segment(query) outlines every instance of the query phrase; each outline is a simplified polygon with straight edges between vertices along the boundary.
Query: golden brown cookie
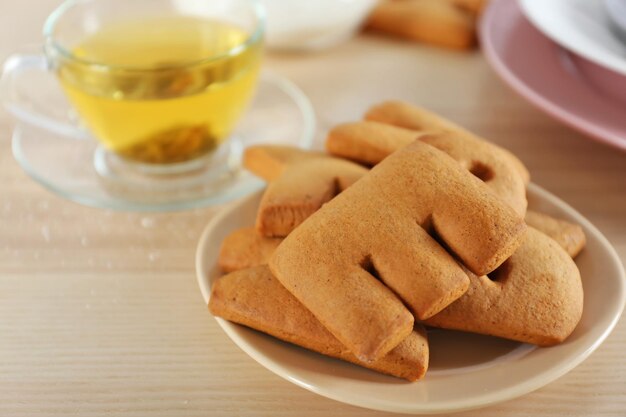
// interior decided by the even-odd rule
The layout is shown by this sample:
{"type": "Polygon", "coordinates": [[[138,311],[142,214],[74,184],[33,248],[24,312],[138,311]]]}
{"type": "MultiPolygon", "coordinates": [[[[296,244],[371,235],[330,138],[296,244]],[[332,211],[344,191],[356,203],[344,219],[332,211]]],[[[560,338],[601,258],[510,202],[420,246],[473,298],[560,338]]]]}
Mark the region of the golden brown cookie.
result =
{"type": "Polygon", "coordinates": [[[360,121],[358,122],[346,123],[335,126],[328,133],[325,144],[326,150],[332,155],[344,158],[369,166],[374,166],[392,153],[416,140],[421,136],[428,133],[399,127],[389,124],[371,121],[360,121]]]}
{"type": "Polygon", "coordinates": [[[347,349],[294,297],[274,278],[266,265],[235,272],[220,278],[213,284],[209,305],[211,313],[231,321],[245,325],[283,340],[329,356],[341,359],[387,374],[413,381],[423,378],[428,366],[429,353],[425,330],[420,325],[386,355],[374,362],[361,361],[347,349]]]}
{"type": "Polygon", "coordinates": [[[529,210],[526,214],[525,220],[527,224],[545,234],[553,239],[573,258],[578,255],[585,245],[586,239],[584,232],[581,226],[561,219],[557,219],[545,214],[529,210]]]}
{"type": "Polygon", "coordinates": [[[266,237],[259,234],[253,227],[249,227],[236,230],[227,236],[222,243],[218,259],[218,265],[223,272],[230,272],[265,264],[271,255],[283,239],[266,237]]]}
{"type": "Polygon", "coordinates": [[[330,130],[325,145],[329,153],[369,165],[374,165],[396,150],[402,148],[416,139],[429,144],[445,152],[476,176],[485,182],[497,195],[503,199],[521,215],[524,215],[527,207],[525,180],[519,174],[517,166],[511,162],[507,152],[497,146],[483,140],[450,132],[430,133],[412,130],[374,121],[364,121],[342,124],[330,130]]]}
{"type": "Polygon", "coordinates": [[[419,107],[400,101],[387,101],[370,108],[366,114],[364,119],[389,124],[408,129],[420,131],[433,131],[454,133],[455,136],[466,140],[473,146],[480,146],[485,142],[495,148],[499,149],[499,157],[509,159],[522,178],[526,185],[530,180],[530,176],[528,171],[521,161],[514,155],[510,152],[490,142],[484,140],[452,122],[436,114],[419,107]]]}
{"type": "MultiPolygon", "coordinates": [[[[277,246],[282,242],[283,238],[271,238],[260,236],[253,227],[239,229],[227,236],[223,242],[218,260],[218,264],[223,272],[228,272],[266,264],[277,246]]],[[[554,239],[572,258],[576,257],[585,246],[586,238],[581,226],[564,220],[555,218],[546,214],[528,210],[525,219],[527,224],[554,239]]]]}
{"type": "Polygon", "coordinates": [[[474,16],[479,16],[483,11],[488,4],[489,0],[451,0],[453,4],[462,9],[466,11],[474,16]]]}
{"type": "Polygon", "coordinates": [[[318,152],[309,152],[294,148],[282,146],[259,145],[246,149],[244,160],[245,167],[270,182],[262,198],[256,220],[256,230],[264,236],[273,237],[286,236],[305,219],[366,173],[367,169],[355,163],[318,152]]]}
{"type": "Polygon", "coordinates": [[[450,1],[440,0],[382,0],[373,11],[368,19],[367,28],[411,40],[446,47],[458,49],[464,49],[472,47],[476,44],[475,25],[475,20],[473,15],[458,7],[450,1]]]}
{"type": "Polygon", "coordinates": [[[552,239],[532,228],[528,228],[525,240],[513,255],[495,271],[487,276],[470,275],[471,286],[463,296],[436,315],[423,322],[428,325],[450,329],[486,334],[544,346],[554,345],[563,341],[570,335],[581,318],[583,305],[583,291],[579,272],[575,264],[565,251],[552,239]]]}
{"type": "Polygon", "coordinates": [[[492,193],[485,185],[446,154],[433,147],[417,141],[392,154],[356,183],[325,205],[290,234],[276,250],[269,263],[272,272],[338,339],[362,360],[374,360],[384,355],[409,333],[412,327],[411,316],[396,295],[421,319],[434,315],[463,294],[468,287],[468,278],[456,261],[427,231],[432,231],[469,269],[479,274],[491,272],[513,253],[523,238],[526,226],[522,218],[492,193]]]}
{"type": "Polygon", "coordinates": [[[274,180],[282,175],[285,170],[290,166],[295,165],[302,161],[315,157],[329,157],[322,152],[306,150],[290,146],[272,145],[257,145],[246,148],[243,157],[243,163],[244,167],[256,175],[269,182],[274,180]]]}

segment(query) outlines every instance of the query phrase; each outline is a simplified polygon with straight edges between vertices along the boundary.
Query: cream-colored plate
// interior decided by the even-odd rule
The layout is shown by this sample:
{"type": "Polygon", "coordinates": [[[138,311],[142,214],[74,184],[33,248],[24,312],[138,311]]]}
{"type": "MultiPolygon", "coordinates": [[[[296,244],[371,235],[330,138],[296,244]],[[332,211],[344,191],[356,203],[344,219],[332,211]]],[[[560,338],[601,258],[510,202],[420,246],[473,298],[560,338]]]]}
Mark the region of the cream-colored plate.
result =
{"type": "MultiPolygon", "coordinates": [[[[529,187],[530,208],[579,223],[584,229],[589,243],[576,260],[581,272],[585,294],[584,311],[582,319],[575,331],[565,343],[552,348],[541,348],[495,338],[443,330],[430,330],[429,335],[431,358],[430,369],[423,380],[413,383],[386,376],[302,349],[239,325],[217,318],[218,323],[236,344],[259,363],[276,374],[302,387],[335,400],[372,409],[419,414],[448,412],[476,408],[503,401],[528,393],[547,384],[568,372],[590,355],[608,335],[618,320],[626,299],[626,280],[620,260],[604,236],[585,218],[559,199],[532,183],[529,187]]],[[[208,302],[211,283],[220,275],[215,265],[220,244],[226,235],[235,229],[253,224],[261,193],[257,193],[235,203],[214,217],[205,229],[198,246],[196,258],[197,277],[204,300],[208,302]]]]}

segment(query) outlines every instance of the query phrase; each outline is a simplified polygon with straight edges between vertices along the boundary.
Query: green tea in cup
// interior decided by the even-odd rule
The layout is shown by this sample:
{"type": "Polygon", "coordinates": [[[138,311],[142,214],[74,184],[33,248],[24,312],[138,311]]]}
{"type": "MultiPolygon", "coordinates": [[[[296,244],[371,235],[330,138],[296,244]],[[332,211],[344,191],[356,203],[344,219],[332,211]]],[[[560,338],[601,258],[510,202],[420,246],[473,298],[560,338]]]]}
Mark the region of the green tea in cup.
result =
{"type": "Polygon", "coordinates": [[[149,163],[171,163],[187,161],[212,151],[227,138],[252,95],[259,71],[261,42],[246,44],[249,33],[230,23],[194,17],[177,16],[123,22],[105,26],[86,38],[72,49],[72,54],[82,61],[65,62],[59,66],[58,73],[64,89],[86,125],[108,149],[128,159],[149,163]],[[101,71],[96,71],[81,60],[105,64],[101,71]]]}
{"type": "Polygon", "coordinates": [[[262,23],[255,13],[256,2],[244,0],[215,0],[204,2],[189,0],[89,0],[69,3],[57,12],[59,16],[51,18],[46,49],[64,90],[84,124],[107,150],[130,161],[152,164],[170,164],[190,161],[209,154],[228,138],[251,98],[258,78],[262,51],[262,23]],[[73,30],[69,25],[72,20],[79,20],[80,30],[73,30]]]}

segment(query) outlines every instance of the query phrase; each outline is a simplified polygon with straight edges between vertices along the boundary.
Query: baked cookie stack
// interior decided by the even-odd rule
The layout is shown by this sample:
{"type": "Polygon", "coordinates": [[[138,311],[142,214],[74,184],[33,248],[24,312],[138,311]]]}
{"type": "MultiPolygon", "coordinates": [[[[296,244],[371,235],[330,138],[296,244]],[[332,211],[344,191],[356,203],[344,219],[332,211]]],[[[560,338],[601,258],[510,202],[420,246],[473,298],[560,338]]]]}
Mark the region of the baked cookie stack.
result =
{"type": "Polygon", "coordinates": [[[235,231],[223,241],[218,264],[228,274],[215,281],[208,306],[213,314],[315,351],[412,381],[422,378],[428,367],[429,350],[424,325],[491,335],[544,346],[560,343],[572,333],[582,315],[583,295],[579,272],[572,258],[584,247],[584,234],[579,226],[538,213],[527,212],[526,188],[529,172],[514,155],[423,109],[399,102],[387,102],[371,108],[363,121],[337,126],[329,132],[326,144],[328,153],[273,146],[256,146],[246,150],[244,166],[269,182],[258,209],[255,227],[235,231]]]}

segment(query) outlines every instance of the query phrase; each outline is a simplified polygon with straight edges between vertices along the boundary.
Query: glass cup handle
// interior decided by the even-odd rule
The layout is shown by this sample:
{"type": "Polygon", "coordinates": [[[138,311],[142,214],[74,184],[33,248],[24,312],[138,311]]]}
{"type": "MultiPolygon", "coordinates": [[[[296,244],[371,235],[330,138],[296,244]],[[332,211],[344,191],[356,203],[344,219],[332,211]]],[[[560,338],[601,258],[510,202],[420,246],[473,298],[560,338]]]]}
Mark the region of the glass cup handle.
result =
{"type": "Polygon", "coordinates": [[[18,120],[53,132],[66,137],[76,139],[84,139],[89,137],[87,131],[71,121],[69,114],[70,108],[57,80],[51,72],[46,58],[42,53],[15,53],[4,62],[0,79],[0,98],[5,108],[18,120]]]}

